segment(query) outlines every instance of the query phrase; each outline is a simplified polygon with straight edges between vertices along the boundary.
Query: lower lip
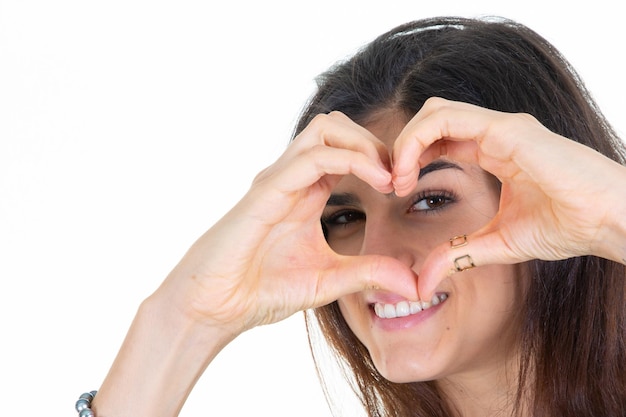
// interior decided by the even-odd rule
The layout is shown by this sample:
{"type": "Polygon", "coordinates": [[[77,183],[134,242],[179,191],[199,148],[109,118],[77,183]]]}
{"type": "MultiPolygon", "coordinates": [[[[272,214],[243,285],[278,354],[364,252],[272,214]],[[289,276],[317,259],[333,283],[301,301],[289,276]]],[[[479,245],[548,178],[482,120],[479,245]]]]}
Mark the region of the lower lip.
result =
{"type": "Polygon", "coordinates": [[[384,319],[377,316],[372,308],[370,308],[371,314],[373,317],[373,326],[386,331],[397,331],[415,327],[428,320],[436,314],[445,304],[447,300],[437,305],[431,307],[416,314],[390,319],[384,319]]]}

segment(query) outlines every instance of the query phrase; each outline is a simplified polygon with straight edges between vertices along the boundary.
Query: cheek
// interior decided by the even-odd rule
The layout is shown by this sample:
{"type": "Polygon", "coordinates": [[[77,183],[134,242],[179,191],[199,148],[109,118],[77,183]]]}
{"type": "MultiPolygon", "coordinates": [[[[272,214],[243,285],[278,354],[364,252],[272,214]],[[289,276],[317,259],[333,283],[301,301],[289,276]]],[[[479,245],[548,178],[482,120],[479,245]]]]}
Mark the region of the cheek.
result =
{"type": "Polygon", "coordinates": [[[455,276],[453,293],[457,295],[458,299],[456,321],[460,324],[464,322],[467,329],[473,329],[477,337],[480,333],[487,338],[516,334],[519,327],[519,319],[525,295],[526,280],[520,274],[517,266],[501,265],[493,265],[470,270],[455,276]]]}
{"type": "Polygon", "coordinates": [[[346,321],[350,327],[354,330],[354,326],[359,322],[363,321],[362,316],[362,304],[356,294],[352,294],[340,298],[337,300],[340,311],[346,321]]]}
{"type": "Polygon", "coordinates": [[[346,256],[355,256],[359,254],[363,245],[364,233],[364,225],[359,224],[350,226],[354,230],[350,231],[349,235],[340,239],[327,238],[327,242],[329,246],[335,253],[346,256]]]}
{"type": "Polygon", "coordinates": [[[475,276],[468,275],[469,279],[464,280],[473,287],[472,291],[477,302],[484,305],[489,305],[500,306],[504,309],[517,307],[523,295],[522,288],[522,279],[515,265],[489,265],[468,273],[475,272],[475,276]]]}
{"type": "Polygon", "coordinates": [[[492,305],[509,304],[514,295],[517,291],[517,275],[513,266],[505,265],[486,265],[474,269],[470,269],[461,273],[452,275],[451,279],[453,286],[453,292],[462,296],[465,302],[470,302],[481,305],[492,305]]]}
{"type": "Polygon", "coordinates": [[[360,341],[367,345],[367,340],[370,333],[370,323],[368,315],[369,308],[356,293],[339,298],[337,301],[341,314],[352,331],[360,341]]]}

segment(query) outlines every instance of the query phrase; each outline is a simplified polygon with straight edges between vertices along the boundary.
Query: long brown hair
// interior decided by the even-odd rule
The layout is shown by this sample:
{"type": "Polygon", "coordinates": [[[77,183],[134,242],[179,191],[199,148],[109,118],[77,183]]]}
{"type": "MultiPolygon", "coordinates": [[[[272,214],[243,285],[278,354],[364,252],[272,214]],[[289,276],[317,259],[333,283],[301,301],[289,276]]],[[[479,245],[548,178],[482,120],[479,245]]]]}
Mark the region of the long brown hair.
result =
{"type": "MultiPolygon", "coordinates": [[[[348,60],[341,62],[319,77],[317,91],[306,107],[295,130],[297,135],[316,114],[338,110],[364,125],[370,116],[383,109],[402,111],[409,117],[416,113],[430,96],[436,96],[466,102],[501,111],[530,113],[549,129],[592,148],[624,165],[626,160],[624,145],[601,113],[578,75],[552,45],[527,27],[504,19],[435,18],[412,22],[398,27],[380,36],[348,60]]],[[[531,277],[519,330],[521,356],[516,413],[528,412],[534,416],[626,416],[626,269],[622,264],[591,256],[553,262],[533,261],[524,265],[531,277]]],[[[399,384],[389,382],[378,373],[365,346],[356,338],[343,318],[336,302],[306,313],[311,345],[319,343],[315,336],[320,330],[370,416],[449,416],[455,414],[434,382],[399,384]]]]}

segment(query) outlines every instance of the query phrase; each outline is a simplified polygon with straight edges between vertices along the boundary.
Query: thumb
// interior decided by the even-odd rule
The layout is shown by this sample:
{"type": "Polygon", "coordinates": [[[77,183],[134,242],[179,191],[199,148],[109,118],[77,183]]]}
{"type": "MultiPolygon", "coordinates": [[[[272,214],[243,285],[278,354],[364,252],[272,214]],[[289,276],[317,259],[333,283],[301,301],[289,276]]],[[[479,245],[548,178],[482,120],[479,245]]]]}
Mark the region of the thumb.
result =
{"type": "Polygon", "coordinates": [[[419,274],[418,291],[421,299],[430,300],[443,280],[454,275],[479,266],[495,264],[513,264],[521,261],[511,255],[511,251],[500,234],[491,224],[482,229],[470,235],[454,236],[445,243],[438,246],[426,257],[419,274]]]}
{"type": "Polygon", "coordinates": [[[379,255],[363,255],[359,256],[338,256],[336,264],[332,268],[328,268],[320,272],[316,294],[317,305],[325,305],[345,295],[362,291],[373,290],[380,290],[392,292],[410,300],[418,300],[417,283],[417,275],[413,270],[398,260],[391,257],[379,255]]]}

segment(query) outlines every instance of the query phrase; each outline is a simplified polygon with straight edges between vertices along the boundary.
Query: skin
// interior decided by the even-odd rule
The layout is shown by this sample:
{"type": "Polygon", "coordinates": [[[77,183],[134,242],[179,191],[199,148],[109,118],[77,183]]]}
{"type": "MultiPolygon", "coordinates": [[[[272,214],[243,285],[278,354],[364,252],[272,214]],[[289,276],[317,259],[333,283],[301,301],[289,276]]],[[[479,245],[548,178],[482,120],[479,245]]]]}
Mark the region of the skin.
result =
{"type": "MultiPolygon", "coordinates": [[[[376,367],[388,379],[397,383],[439,379],[448,392],[465,398],[460,404],[468,404],[468,398],[479,399],[472,404],[484,414],[487,404],[499,403],[509,393],[502,387],[514,387],[515,373],[509,365],[517,362],[516,338],[517,316],[523,296],[523,280],[517,267],[512,265],[489,265],[465,271],[441,282],[435,290],[437,294],[445,293],[448,298],[435,309],[429,311],[429,317],[424,320],[390,319],[404,323],[398,328],[388,328],[381,324],[389,319],[380,319],[374,314],[372,303],[376,301],[399,302],[403,297],[383,291],[372,290],[346,295],[338,300],[341,311],[354,333],[368,349],[376,367]]],[[[451,237],[470,233],[481,228],[497,214],[499,201],[499,187],[496,181],[476,164],[451,160],[444,155],[424,169],[415,189],[404,197],[382,194],[354,176],[345,176],[334,189],[323,216],[329,245],[340,254],[361,256],[368,254],[386,255],[400,260],[417,274],[428,253],[451,237]]],[[[406,124],[401,118],[387,112],[376,116],[378,121],[365,125],[391,152],[396,139],[406,124]]],[[[462,246],[456,250],[459,256],[466,254],[462,246]]]]}
{"type": "MultiPolygon", "coordinates": [[[[626,205],[623,199],[626,193],[622,184],[626,176],[626,168],[585,146],[551,132],[529,114],[511,114],[488,110],[464,103],[455,102],[431,97],[420,111],[404,128],[396,140],[393,151],[394,189],[398,195],[406,195],[416,184],[420,166],[425,166],[440,154],[431,146],[442,139],[447,139],[446,153],[449,157],[470,158],[503,182],[498,214],[484,227],[472,234],[469,249],[476,264],[509,264],[535,259],[556,260],[585,255],[593,255],[624,263],[626,227],[626,205]]],[[[455,256],[450,249],[442,245],[430,252],[421,271],[420,294],[430,297],[455,256]]]]}
{"type": "MultiPolygon", "coordinates": [[[[239,334],[258,325],[274,323],[304,309],[318,307],[352,294],[376,290],[407,299],[430,299],[440,286],[452,292],[449,307],[465,302],[462,278],[472,272],[476,284],[486,278],[478,269],[451,276],[450,271],[459,252],[444,240],[425,255],[423,247],[414,265],[404,257],[367,253],[350,257],[331,250],[324,237],[320,220],[330,195],[344,176],[353,175],[381,194],[395,193],[398,199],[383,208],[398,219],[402,201],[418,187],[420,168],[443,156],[468,165],[467,171],[479,178],[478,170],[468,168],[473,164],[497,177],[503,185],[496,215],[477,231],[459,230],[468,234],[468,245],[460,249],[471,256],[477,266],[515,264],[531,259],[561,259],[586,253],[622,262],[626,254],[626,168],[589,149],[548,131],[530,116],[505,114],[440,99],[431,99],[404,127],[395,140],[390,158],[388,146],[369,131],[339,113],[317,116],[276,162],[258,175],[241,201],[196,241],[155,292],[142,303],[115,360],[92,405],[98,417],[118,417],[127,415],[176,416],[200,375],[220,351],[239,334]],[[571,161],[581,161],[586,170],[571,161]]],[[[456,399],[480,397],[481,392],[465,393],[460,382],[448,381],[456,399]]],[[[443,371],[444,357],[438,358],[439,367],[428,370],[432,375],[443,371]]],[[[487,409],[501,404],[500,400],[488,398],[487,409]]],[[[377,212],[373,217],[380,222],[383,216],[377,212]]],[[[447,240],[449,234],[432,234],[447,240]]],[[[484,222],[494,213],[485,211],[484,222]]]]}

